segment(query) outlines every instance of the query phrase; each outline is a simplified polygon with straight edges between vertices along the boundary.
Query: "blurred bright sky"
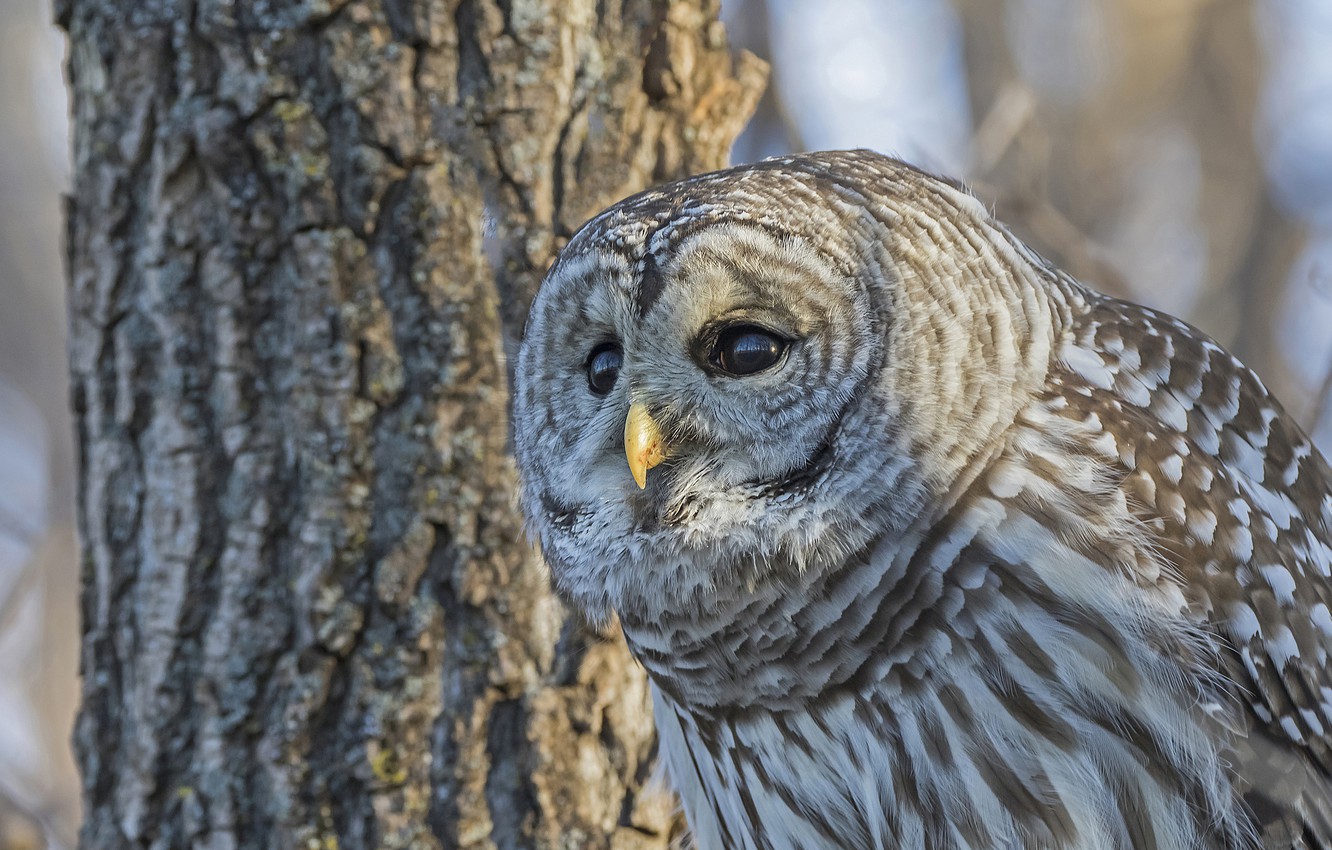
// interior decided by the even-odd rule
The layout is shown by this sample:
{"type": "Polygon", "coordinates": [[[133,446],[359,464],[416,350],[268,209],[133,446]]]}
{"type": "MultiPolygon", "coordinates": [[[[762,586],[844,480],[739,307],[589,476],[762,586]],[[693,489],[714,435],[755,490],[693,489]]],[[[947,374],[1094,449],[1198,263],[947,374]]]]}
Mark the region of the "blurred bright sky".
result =
{"type": "Polygon", "coordinates": [[[772,59],[785,99],[810,150],[867,147],[902,157],[928,168],[960,174],[965,165],[971,129],[962,67],[961,32],[951,5],[937,0],[827,0],[815,4],[801,0],[768,0],[772,25],[772,59]]]}
{"type": "Polygon", "coordinates": [[[1263,126],[1257,131],[1268,153],[1267,163],[1270,180],[1278,197],[1289,210],[1317,224],[1325,231],[1332,231],[1332,3],[1327,0],[1269,0],[1263,6],[1265,14],[1260,17],[1271,62],[1265,99],[1263,126]]]}

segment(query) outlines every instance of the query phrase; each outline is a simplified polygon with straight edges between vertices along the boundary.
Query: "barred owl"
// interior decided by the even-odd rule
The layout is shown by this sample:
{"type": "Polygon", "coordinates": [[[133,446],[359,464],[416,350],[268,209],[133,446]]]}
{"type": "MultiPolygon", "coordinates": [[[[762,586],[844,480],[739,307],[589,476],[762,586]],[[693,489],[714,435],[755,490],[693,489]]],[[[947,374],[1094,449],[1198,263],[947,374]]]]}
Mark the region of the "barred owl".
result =
{"type": "Polygon", "coordinates": [[[650,674],[663,762],[702,850],[849,848],[1332,848],[1332,585],[1332,471],[1254,373],[1199,331],[1169,316],[1091,292],[1026,248],[962,188],[868,151],[789,156],[684,180],[626,199],[586,224],[563,250],[534,300],[516,368],[514,426],[524,510],[561,594],[593,617],[618,617],[630,649],[650,674]]]}

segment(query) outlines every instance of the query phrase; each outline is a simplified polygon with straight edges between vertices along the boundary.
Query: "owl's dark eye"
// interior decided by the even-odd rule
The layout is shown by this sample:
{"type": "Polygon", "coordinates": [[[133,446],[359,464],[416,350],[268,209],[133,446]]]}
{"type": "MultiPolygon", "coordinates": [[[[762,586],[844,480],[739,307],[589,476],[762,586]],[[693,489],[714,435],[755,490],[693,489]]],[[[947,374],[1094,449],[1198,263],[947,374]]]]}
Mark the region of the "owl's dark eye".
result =
{"type": "Polygon", "coordinates": [[[787,342],[766,329],[755,325],[741,324],[726,328],[719,335],[709,358],[712,363],[726,373],[733,376],[745,376],[754,374],[772,367],[780,361],[787,347],[787,342]]]}
{"type": "Polygon", "coordinates": [[[586,372],[590,389],[597,395],[605,395],[612,389],[617,379],[622,363],[622,351],[616,343],[604,343],[593,349],[586,363],[586,372]]]}

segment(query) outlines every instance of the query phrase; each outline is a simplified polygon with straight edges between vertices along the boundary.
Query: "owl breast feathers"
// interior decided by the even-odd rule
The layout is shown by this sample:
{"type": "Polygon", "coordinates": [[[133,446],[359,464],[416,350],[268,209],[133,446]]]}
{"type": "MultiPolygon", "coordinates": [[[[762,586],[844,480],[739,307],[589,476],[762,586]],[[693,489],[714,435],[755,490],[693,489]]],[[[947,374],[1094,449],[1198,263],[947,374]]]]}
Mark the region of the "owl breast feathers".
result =
{"type": "Polygon", "coordinates": [[[1024,247],[964,190],[880,155],[857,150],[781,158],[688,179],[629,198],[587,223],[565,248],[534,301],[516,370],[514,424],[524,509],[561,594],[592,617],[618,616],[631,649],[651,675],[662,757],[701,850],[794,850],[798,848],[1332,848],[1332,590],[1332,473],[1323,457],[1252,372],[1203,334],[1174,318],[1091,292],[1024,247]]]}

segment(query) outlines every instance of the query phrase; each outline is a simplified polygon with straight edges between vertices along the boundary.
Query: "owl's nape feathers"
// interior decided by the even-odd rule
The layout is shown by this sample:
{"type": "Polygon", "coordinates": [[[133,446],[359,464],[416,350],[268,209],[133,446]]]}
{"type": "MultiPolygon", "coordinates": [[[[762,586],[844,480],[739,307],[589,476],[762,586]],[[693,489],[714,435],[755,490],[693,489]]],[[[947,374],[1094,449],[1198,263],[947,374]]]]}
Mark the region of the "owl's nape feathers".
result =
{"type": "Polygon", "coordinates": [[[533,304],[516,371],[514,424],[524,509],[560,592],[592,616],[618,615],[631,649],[650,673],[663,758],[699,848],[1332,848],[1332,588],[1332,473],[1322,456],[1251,371],[1197,330],[1165,315],[1090,292],[1025,248],[962,189],[868,151],[796,155],[689,179],[627,199],[589,222],[562,252],[533,304]]]}

